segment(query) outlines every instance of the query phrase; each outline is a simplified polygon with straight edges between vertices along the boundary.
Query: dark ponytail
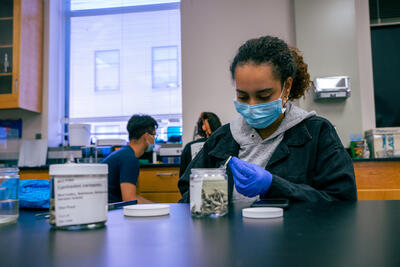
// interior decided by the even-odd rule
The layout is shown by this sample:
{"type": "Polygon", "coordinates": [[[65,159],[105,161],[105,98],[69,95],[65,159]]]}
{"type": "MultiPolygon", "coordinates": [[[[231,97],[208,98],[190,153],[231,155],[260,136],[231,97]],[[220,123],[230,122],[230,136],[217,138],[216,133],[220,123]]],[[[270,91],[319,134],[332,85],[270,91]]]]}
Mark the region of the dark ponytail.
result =
{"type": "Polygon", "coordinates": [[[298,49],[294,47],[290,47],[290,50],[295,60],[296,64],[296,70],[289,97],[289,100],[298,99],[303,96],[304,96],[305,92],[309,89],[310,83],[310,76],[308,72],[308,66],[304,61],[303,57],[298,49]]]}

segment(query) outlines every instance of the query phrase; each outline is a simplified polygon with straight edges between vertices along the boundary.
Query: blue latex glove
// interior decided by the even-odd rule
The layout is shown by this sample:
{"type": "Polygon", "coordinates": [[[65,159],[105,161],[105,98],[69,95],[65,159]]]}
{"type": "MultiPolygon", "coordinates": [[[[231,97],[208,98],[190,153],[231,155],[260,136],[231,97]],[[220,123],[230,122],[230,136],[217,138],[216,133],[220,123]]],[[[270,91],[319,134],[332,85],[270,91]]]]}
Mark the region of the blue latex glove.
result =
{"type": "Polygon", "coordinates": [[[236,189],[239,193],[245,196],[249,197],[253,197],[261,194],[265,194],[268,190],[271,184],[272,180],[272,174],[263,168],[258,165],[241,160],[236,157],[232,157],[228,164],[232,172],[236,189]]]}

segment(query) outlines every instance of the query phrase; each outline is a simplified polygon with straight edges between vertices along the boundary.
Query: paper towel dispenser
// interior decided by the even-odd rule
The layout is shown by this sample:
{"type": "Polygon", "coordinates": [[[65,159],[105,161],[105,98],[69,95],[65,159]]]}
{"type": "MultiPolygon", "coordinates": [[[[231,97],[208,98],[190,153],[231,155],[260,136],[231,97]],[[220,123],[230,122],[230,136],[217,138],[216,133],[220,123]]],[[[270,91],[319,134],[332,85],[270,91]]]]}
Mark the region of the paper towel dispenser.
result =
{"type": "Polygon", "coordinates": [[[335,76],[333,77],[327,77],[315,78],[312,84],[314,95],[314,99],[326,99],[339,98],[344,99],[349,97],[351,92],[349,80],[349,76],[335,76]]]}

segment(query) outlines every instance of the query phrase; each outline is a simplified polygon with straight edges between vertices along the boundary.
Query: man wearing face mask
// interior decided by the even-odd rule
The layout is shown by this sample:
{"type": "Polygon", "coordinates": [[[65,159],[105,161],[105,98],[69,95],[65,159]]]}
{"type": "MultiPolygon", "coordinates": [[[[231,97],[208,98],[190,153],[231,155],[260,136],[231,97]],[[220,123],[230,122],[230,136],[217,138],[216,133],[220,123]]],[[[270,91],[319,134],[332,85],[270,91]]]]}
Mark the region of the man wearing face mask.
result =
{"type": "Polygon", "coordinates": [[[129,135],[129,144],[110,154],[103,162],[108,164],[109,168],[108,179],[108,203],[136,200],[140,203],[150,203],[152,202],[141,196],[136,194],[136,185],[139,174],[139,158],[143,155],[145,151],[150,149],[154,146],[156,131],[158,124],[155,119],[147,115],[134,115],[128,120],[127,128],[129,135]]]}
{"type": "Polygon", "coordinates": [[[307,71],[307,67],[297,49],[291,48],[283,41],[276,37],[266,36],[249,40],[240,47],[232,62],[230,69],[236,92],[234,103],[236,110],[240,115],[234,120],[218,129],[206,142],[196,158],[190,164],[178,183],[182,198],[179,202],[189,202],[189,177],[191,168],[217,168],[224,164],[230,155],[232,158],[228,164],[228,194],[230,201],[251,203],[258,198],[284,198],[293,201],[308,201],[312,202],[342,200],[355,201],[357,197],[353,164],[331,123],[314,112],[308,112],[292,104],[291,100],[298,99],[304,95],[310,84],[310,77],[307,71]]]}

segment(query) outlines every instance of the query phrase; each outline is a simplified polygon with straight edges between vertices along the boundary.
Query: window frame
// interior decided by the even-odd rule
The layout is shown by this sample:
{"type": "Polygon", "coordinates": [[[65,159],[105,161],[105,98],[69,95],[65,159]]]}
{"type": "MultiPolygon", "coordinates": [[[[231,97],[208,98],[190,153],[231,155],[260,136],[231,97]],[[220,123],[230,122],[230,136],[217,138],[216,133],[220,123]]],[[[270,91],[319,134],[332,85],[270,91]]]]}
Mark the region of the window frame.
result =
{"type": "Polygon", "coordinates": [[[94,92],[97,93],[103,93],[120,92],[120,49],[112,49],[108,50],[95,50],[94,53],[94,92]],[[118,52],[118,64],[114,64],[117,65],[118,65],[118,83],[116,89],[110,89],[102,90],[98,90],[97,81],[97,66],[98,66],[96,61],[97,57],[97,54],[103,52],[115,52],[113,51],[118,52]]]}
{"type": "Polygon", "coordinates": [[[156,46],[151,48],[152,50],[151,55],[152,53],[152,89],[164,89],[175,88],[179,88],[180,83],[179,78],[179,50],[177,45],[174,45],[170,46],[156,46]],[[173,82],[177,85],[173,87],[165,86],[156,86],[155,88],[155,63],[162,62],[169,62],[171,61],[175,61],[176,69],[176,78],[175,82],[173,82]],[[155,60],[154,58],[155,50],[157,49],[161,49],[164,48],[174,48],[176,49],[175,58],[173,59],[163,59],[155,60]]]}

